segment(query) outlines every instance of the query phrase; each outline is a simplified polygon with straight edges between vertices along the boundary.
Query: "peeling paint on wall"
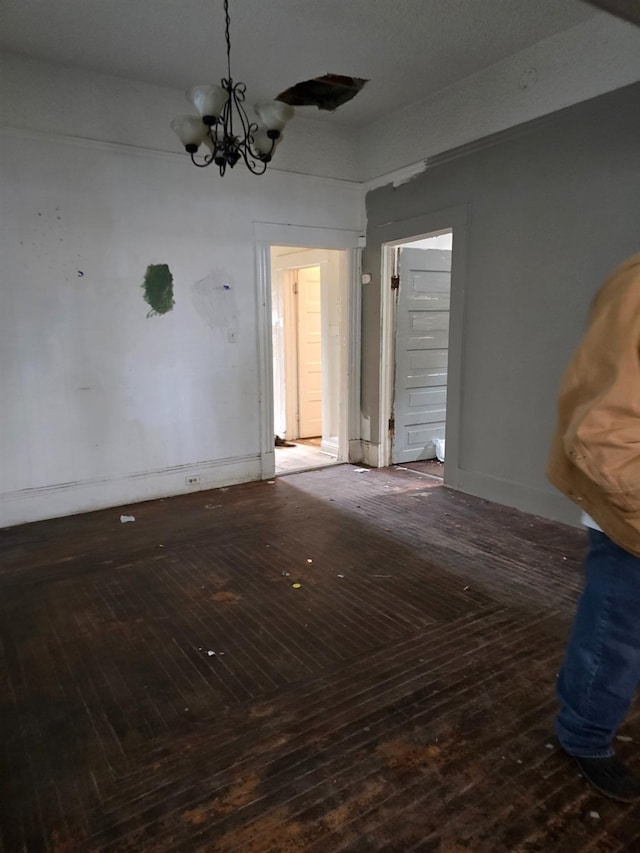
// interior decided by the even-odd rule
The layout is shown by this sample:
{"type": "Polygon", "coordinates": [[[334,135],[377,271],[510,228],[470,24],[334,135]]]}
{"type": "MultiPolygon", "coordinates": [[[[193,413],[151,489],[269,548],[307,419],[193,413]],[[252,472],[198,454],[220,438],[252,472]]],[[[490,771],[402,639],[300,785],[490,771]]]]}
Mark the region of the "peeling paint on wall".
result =
{"type": "Polygon", "coordinates": [[[151,310],[147,314],[147,318],[162,315],[172,310],[175,304],[173,293],[173,277],[167,264],[152,264],[147,267],[143,284],[145,302],[151,306],[151,310]]]}

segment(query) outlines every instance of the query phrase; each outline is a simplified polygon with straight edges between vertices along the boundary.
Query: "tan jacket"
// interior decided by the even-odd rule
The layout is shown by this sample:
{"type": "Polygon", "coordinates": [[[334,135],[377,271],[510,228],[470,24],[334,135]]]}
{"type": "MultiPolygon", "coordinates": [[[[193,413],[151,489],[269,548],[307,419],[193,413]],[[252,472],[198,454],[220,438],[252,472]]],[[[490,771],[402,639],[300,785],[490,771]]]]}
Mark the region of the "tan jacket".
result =
{"type": "Polygon", "coordinates": [[[559,418],[547,470],[549,480],[590,515],[609,537],[626,550],[640,557],[640,253],[615,270],[594,299],[588,328],[564,375],[558,403],[559,418]]]}

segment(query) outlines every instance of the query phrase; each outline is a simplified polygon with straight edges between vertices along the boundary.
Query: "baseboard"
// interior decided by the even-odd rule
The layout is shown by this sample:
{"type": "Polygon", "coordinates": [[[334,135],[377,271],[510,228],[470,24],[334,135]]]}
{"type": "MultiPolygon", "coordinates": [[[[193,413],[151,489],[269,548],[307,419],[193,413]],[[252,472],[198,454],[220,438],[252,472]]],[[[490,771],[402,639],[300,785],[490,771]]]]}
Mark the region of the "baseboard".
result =
{"type": "Polygon", "coordinates": [[[339,448],[338,439],[331,438],[329,439],[322,439],[320,448],[321,452],[337,457],[339,456],[339,448]]]}
{"type": "Polygon", "coordinates": [[[348,447],[348,456],[347,461],[352,464],[360,464],[363,458],[362,443],[361,439],[356,439],[352,440],[349,440],[348,447]]]}
{"type": "Polygon", "coordinates": [[[58,484],[0,494],[0,528],[46,519],[132,504],[150,500],[262,479],[261,460],[259,454],[191,464],[142,473],[138,473],[119,478],[58,484]],[[185,481],[190,476],[200,476],[200,483],[187,485],[185,481]]]}
{"type": "Polygon", "coordinates": [[[381,445],[377,443],[368,442],[363,440],[361,443],[362,447],[361,458],[362,463],[371,467],[381,467],[381,445]]]}
{"type": "Polygon", "coordinates": [[[458,469],[449,477],[445,463],[445,484],[461,492],[483,498],[490,501],[514,508],[533,515],[573,526],[579,526],[580,510],[574,504],[557,491],[534,488],[493,477],[489,475],[458,469]]]}

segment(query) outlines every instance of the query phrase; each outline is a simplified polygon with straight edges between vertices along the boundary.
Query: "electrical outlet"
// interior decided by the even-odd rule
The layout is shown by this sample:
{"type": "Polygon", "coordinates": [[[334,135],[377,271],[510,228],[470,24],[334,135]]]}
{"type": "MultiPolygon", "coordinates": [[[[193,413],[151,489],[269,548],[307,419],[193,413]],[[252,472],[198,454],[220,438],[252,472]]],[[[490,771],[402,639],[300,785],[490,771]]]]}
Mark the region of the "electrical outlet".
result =
{"type": "Polygon", "coordinates": [[[185,484],[188,485],[196,485],[201,483],[201,477],[197,475],[192,475],[194,476],[187,476],[185,479],[185,484]]]}

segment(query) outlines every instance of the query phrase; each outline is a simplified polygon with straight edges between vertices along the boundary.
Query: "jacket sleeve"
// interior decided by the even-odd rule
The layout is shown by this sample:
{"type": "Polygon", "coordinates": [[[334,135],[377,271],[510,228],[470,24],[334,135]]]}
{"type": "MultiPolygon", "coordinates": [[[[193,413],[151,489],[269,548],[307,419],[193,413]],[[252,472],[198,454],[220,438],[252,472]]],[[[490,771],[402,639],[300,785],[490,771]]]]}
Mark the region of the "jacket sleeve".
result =
{"type": "Polygon", "coordinates": [[[610,501],[624,511],[640,511],[640,267],[636,266],[617,284],[613,293],[602,293],[595,302],[590,326],[569,368],[560,404],[570,415],[564,435],[564,448],[573,463],[608,495],[610,501]]]}

